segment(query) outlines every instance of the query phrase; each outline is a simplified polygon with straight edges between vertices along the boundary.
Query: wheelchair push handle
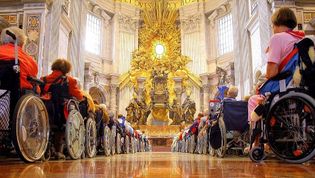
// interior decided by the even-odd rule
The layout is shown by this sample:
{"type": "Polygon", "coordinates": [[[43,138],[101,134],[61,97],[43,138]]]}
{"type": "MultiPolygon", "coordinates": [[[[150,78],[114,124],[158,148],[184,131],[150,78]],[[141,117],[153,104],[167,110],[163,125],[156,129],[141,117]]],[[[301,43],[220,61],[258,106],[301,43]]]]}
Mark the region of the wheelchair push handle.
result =
{"type": "Polygon", "coordinates": [[[27,80],[32,83],[36,85],[45,85],[45,82],[41,80],[34,77],[28,76],[27,75],[27,80]]]}
{"type": "Polygon", "coordinates": [[[8,30],[6,30],[6,34],[10,36],[13,40],[16,40],[16,35],[8,30]]]}

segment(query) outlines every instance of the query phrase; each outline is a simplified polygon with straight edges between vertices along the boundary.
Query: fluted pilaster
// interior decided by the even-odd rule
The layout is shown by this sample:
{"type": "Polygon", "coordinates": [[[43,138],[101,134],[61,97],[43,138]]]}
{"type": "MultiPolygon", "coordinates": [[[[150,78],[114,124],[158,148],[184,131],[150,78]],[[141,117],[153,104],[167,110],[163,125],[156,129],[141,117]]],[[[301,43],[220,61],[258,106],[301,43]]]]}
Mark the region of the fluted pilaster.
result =
{"type": "Polygon", "coordinates": [[[118,95],[117,97],[118,93],[119,81],[118,82],[119,76],[115,74],[113,74],[111,75],[110,90],[110,111],[114,113],[116,117],[117,115],[118,107],[117,103],[118,95]]]}
{"type": "Polygon", "coordinates": [[[69,44],[69,50],[68,55],[73,65],[73,72],[72,70],[73,75],[78,77],[81,81],[84,81],[84,73],[81,71],[84,71],[84,57],[85,49],[84,51],[85,39],[86,24],[87,6],[87,2],[84,0],[72,0],[71,2],[70,19],[73,27],[69,44]]]}
{"type": "Polygon", "coordinates": [[[252,79],[250,51],[250,43],[248,33],[246,29],[243,27],[245,27],[247,23],[249,18],[248,5],[248,1],[242,0],[232,0],[232,5],[233,27],[233,28],[237,30],[234,30],[234,53],[235,59],[234,57],[235,65],[235,82],[238,87],[240,90],[240,95],[242,98],[245,94],[245,86],[249,84],[248,88],[251,84],[250,82],[252,79]]]}

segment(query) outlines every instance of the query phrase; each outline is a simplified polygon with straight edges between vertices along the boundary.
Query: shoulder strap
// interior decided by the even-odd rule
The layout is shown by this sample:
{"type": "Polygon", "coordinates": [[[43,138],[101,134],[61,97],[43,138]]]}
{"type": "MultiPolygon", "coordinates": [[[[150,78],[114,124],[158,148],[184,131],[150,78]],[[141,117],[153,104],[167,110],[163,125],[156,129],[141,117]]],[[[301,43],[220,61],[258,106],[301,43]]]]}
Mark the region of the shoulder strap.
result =
{"type": "Polygon", "coordinates": [[[284,61],[283,59],[279,66],[279,72],[281,72],[286,65],[292,58],[294,55],[298,53],[298,48],[294,48],[284,59],[284,61]]]}
{"type": "Polygon", "coordinates": [[[61,75],[55,79],[52,83],[52,84],[56,84],[59,80],[63,78],[65,75],[61,74],[63,75],[61,75]]]}

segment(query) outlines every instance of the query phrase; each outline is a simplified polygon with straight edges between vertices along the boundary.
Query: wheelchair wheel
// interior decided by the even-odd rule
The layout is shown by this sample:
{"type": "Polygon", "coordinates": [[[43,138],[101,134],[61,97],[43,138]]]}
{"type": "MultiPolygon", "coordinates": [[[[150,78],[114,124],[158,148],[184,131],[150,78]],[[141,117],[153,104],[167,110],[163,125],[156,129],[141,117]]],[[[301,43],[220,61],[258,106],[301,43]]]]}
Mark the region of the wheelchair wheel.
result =
{"type": "Polygon", "coordinates": [[[263,149],[260,147],[256,147],[254,148],[249,152],[249,156],[252,161],[258,163],[259,163],[263,160],[264,160],[266,156],[263,149]]]}
{"type": "Polygon", "coordinates": [[[273,152],[280,158],[290,163],[302,163],[307,161],[314,157],[315,153],[315,100],[311,97],[303,93],[297,92],[291,92],[281,98],[273,105],[268,114],[266,120],[266,133],[269,144],[273,152]]]}
{"type": "Polygon", "coordinates": [[[109,156],[111,154],[110,139],[111,134],[109,133],[111,133],[109,128],[107,125],[104,129],[103,143],[103,147],[105,156],[109,156]]]}
{"type": "Polygon", "coordinates": [[[189,152],[190,153],[194,153],[194,151],[196,147],[196,135],[194,134],[190,137],[189,152]]]}
{"type": "Polygon", "coordinates": [[[134,144],[135,152],[139,152],[138,146],[138,142],[139,142],[137,138],[134,139],[134,144]]]}
{"type": "Polygon", "coordinates": [[[215,155],[215,150],[209,145],[208,149],[209,153],[210,156],[214,157],[215,155]]]}
{"type": "Polygon", "coordinates": [[[86,141],[85,145],[85,149],[87,157],[90,158],[95,157],[97,152],[96,145],[97,147],[97,140],[96,125],[95,121],[90,117],[89,117],[86,122],[86,128],[85,141],[86,141]]]}
{"type": "Polygon", "coordinates": [[[220,117],[215,125],[211,126],[209,131],[210,145],[217,155],[222,158],[225,155],[227,142],[226,133],[225,123],[224,122],[223,117],[220,117]]]}
{"type": "Polygon", "coordinates": [[[145,147],[144,140],[142,139],[140,143],[140,146],[141,152],[145,152],[144,148],[145,150],[145,147]]]}
{"type": "Polygon", "coordinates": [[[207,154],[208,144],[206,144],[207,140],[207,135],[205,135],[203,139],[202,137],[203,141],[202,139],[202,154],[207,154]]]}
{"type": "Polygon", "coordinates": [[[116,138],[116,150],[117,154],[120,154],[121,152],[121,144],[122,146],[121,141],[121,137],[120,133],[117,133],[116,138]]]}
{"type": "Polygon", "coordinates": [[[13,116],[12,135],[12,140],[16,151],[19,156],[23,161],[28,162],[34,162],[41,159],[47,148],[49,137],[49,117],[47,111],[43,102],[38,97],[28,94],[30,95],[25,95],[20,98],[15,108],[13,116]]]}
{"type": "Polygon", "coordinates": [[[113,156],[116,152],[116,141],[115,143],[116,137],[116,126],[112,126],[111,133],[111,143],[110,141],[111,149],[111,153],[113,156]]]}
{"type": "Polygon", "coordinates": [[[66,134],[65,132],[66,143],[67,149],[69,154],[72,159],[79,159],[81,156],[84,150],[85,136],[85,130],[84,121],[80,113],[76,110],[71,110],[68,116],[66,124],[66,134]]]}
{"type": "Polygon", "coordinates": [[[126,135],[125,140],[125,153],[129,154],[130,152],[130,137],[126,135]]]}

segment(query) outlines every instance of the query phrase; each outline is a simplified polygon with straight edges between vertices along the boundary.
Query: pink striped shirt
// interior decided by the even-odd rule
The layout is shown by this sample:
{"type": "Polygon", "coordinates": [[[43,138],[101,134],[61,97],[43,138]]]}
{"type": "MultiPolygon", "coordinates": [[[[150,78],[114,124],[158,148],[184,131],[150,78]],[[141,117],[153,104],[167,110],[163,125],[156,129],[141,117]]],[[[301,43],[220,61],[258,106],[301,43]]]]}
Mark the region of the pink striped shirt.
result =
{"type": "Polygon", "coordinates": [[[294,44],[298,42],[302,38],[295,36],[294,36],[286,32],[282,32],[280,33],[274,34],[270,40],[269,45],[268,53],[267,54],[268,58],[268,62],[270,62],[275,63],[279,65],[286,56],[293,50],[294,46],[294,44]]]}

